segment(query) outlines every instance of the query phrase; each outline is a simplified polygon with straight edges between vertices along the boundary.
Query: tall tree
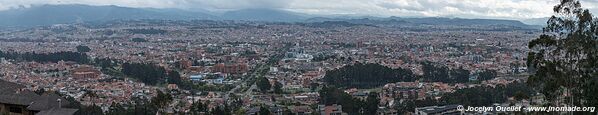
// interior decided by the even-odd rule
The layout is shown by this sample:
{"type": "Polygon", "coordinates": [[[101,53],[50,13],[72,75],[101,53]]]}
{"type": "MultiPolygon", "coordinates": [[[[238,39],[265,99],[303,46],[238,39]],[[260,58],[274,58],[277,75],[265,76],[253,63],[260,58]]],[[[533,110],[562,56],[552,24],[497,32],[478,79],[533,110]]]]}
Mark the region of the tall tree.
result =
{"type": "Polygon", "coordinates": [[[173,98],[170,94],[162,92],[163,91],[157,90],[157,96],[152,98],[151,101],[152,104],[157,107],[160,108],[167,106],[173,99],[173,98]]]}
{"type": "Polygon", "coordinates": [[[76,45],[77,52],[81,52],[82,53],[91,51],[91,49],[87,46],[82,45],[78,45],[77,47],[76,45]]]}
{"type": "Polygon", "coordinates": [[[200,115],[200,113],[205,112],[207,112],[207,106],[205,105],[201,102],[194,102],[191,107],[190,110],[190,114],[193,115],[200,115]]]}
{"type": "Polygon", "coordinates": [[[378,93],[374,92],[373,92],[369,94],[368,95],[368,96],[366,100],[365,107],[365,113],[369,114],[371,115],[376,114],[377,110],[378,110],[378,106],[380,102],[380,98],[378,97],[378,93]]]}
{"type": "Polygon", "coordinates": [[[332,70],[327,71],[325,76],[323,80],[329,85],[333,85],[337,87],[365,88],[370,88],[379,87],[385,85],[386,83],[390,83],[402,81],[415,81],[415,77],[411,70],[399,68],[398,69],[394,69],[378,64],[369,63],[365,64],[361,63],[357,63],[352,65],[348,65],[338,69],[332,70]]]}
{"type": "MultiPolygon", "coordinates": [[[[137,63],[123,63],[121,72],[129,77],[135,78],[146,84],[155,85],[159,83],[163,83],[165,77],[167,77],[167,72],[164,67],[157,66],[153,64],[137,63]]],[[[176,76],[177,73],[173,73],[172,75],[176,76]]]]}
{"type": "Polygon", "coordinates": [[[264,77],[259,77],[256,83],[257,87],[261,90],[259,91],[266,92],[267,92],[267,90],[271,89],[271,85],[268,79],[264,77]]]}
{"type": "Polygon", "coordinates": [[[543,30],[544,32],[540,37],[529,42],[530,51],[527,60],[528,67],[533,74],[528,78],[528,84],[534,86],[554,105],[560,105],[564,104],[582,106],[598,106],[598,69],[598,22],[587,9],[583,9],[578,0],[561,0],[559,4],[554,7],[554,15],[548,20],[547,25],[543,30]]]}
{"type": "Polygon", "coordinates": [[[482,81],[494,79],[497,75],[497,72],[494,70],[483,70],[483,71],[478,73],[478,80],[482,81]]]}
{"type": "Polygon", "coordinates": [[[265,106],[261,106],[260,109],[259,114],[257,115],[271,115],[271,114],[270,110],[266,107],[265,106]]]}
{"type": "Polygon", "coordinates": [[[167,79],[170,84],[175,84],[179,85],[183,83],[182,82],[180,75],[178,71],[171,71],[169,72],[168,73],[168,79],[167,79]]]}
{"type": "Polygon", "coordinates": [[[106,114],[109,115],[126,115],[127,113],[126,114],[126,109],[120,104],[113,102],[109,108],[109,109],[106,114]]]}
{"type": "Polygon", "coordinates": [[[279,94],[283,93],[282,86],[283,88],[283,84],[277,81],[274,83],[273,89],[275,93],[279,94]]]}
{"type": "MultiPolygon", "coordinates": [[[[320,100],[321,98],[320,104],[329,105],[337,104],[342,105],[342,108],[343,112],[346,112],[352,115],[363,112],[365,112],[366,102],[363,101],[359,99],[353,97],[342,90],[334,87],[329,87],[325,86],[319,91],[320,95],[320,100]]],[[[377,103],[375,102],[371,101],[373,102],[371,103],[377,103]]]]}

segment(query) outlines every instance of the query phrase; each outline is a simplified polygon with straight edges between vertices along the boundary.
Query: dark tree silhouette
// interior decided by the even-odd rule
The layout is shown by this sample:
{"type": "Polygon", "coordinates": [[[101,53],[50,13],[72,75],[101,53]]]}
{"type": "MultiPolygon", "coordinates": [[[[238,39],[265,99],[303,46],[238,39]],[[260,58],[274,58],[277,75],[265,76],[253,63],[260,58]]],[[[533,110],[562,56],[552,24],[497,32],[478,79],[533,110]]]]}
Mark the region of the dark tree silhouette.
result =
{"type": "Polygon", "coordinates": [[[339,87],[346,87],[367,88],[378,87],[388,83],[403,81],[415,81],[415,77],[411,71],[407,69],[394,69],[384,66],[377,64],[366,64],[358,63],[353,65],[349,65],[338,69],[327,71],[324,80],[327,84],[332,85],[339,87]]]}
{"type": "Polygon", "coordinates": [[[128,31],[135,34],[166,34],[167,32],[166,30],[158,29],[151,28],[147,29],[125,29],[128,31]]]}
{"type": "Polygon", "coordinates": [[[270,110],[266,107],[264,106],[260,106],[260,109],[258,115],[271,115],[271,114],[270,110]]]}
{"type": "Polygon", "coordinates": [[[143,38],[132,38],[131,41],[136,42],[147,42],[147,40],[143,38]]]}
{"type": "Polygon", "coordinates": [[[80,45],[76,47],[78,53],[79,52],[83,53],[88,52],[92,50],[88,47],[88,46],[80,45]]]}
{"type": "Polygon", "coordinates": [[[167,93],[165,93],[159,90],[157,90],[157,96],[152,98],[151,100],[151,104],[159,108],[162,108],[168,105],[173,99],[172,95],[171,95],[167,93]]]}
{"type": "Polygon", "coordinates": [[[258,77],[257,81],[256,82],[257,87],[259,88],[261,92],[267,92],[267,90],[271,89],[271,85],[272,86],[267,78],[263,77],[258,77]]]}
{"type": "Polygon", "coordinates": [[[179,72],[175,71],[170,71],[168,74],[168,79],[167,79],[170,84],[181,84],[183,83],[181,78],[179,72]]]}
{"type": "Polygon", "coordinates": [[[282,86],[283,88],[283,84],[277,81],[277,82],[274,83],[273,87],[274,93],[280,94],[283,93],[282,86]]]}
{"type": "Polygon", "coordinates": [[[495,78],[497,76],[497,72],[494,70],[484,70],[478,73],[478,80],[482,81],[486,80],[490,80],[495,78]]]}
{"type": "Polygon", "coordinates": [[[55,63],[61,61],[71,61],[79,63],[85,64],[89,62],[88,56],[84,53],[74,52],[65,52],[45,53],[40,53],[30,52],[22,53],[10,52],[6,52],[0,51],[0,57],[3,57],[7,59],[11,59],[21,61],[33,61],[42,63],[49,62],[53,62],[55,63]]]}
{"type": "Polygon", "coordinates": [[[139,80],[144,83],[152,85],[155,85],[163,81],[166,76],[167,78],[167,74],[165,69],[161,67],[150,64],[130,63],[124,63],[122,66],[122,73],[123,73],[128,76],[139,80]]]}
{"type": "Polygon", "coordinates": [[[193,115],[200,115],[200,113],[205,112],[203,113],[207,112],[208,108],[207,109],[207,105],[205,105],[201,102],[194,102],[191,107],[190,110],[190,114],[193,115]]]}
{"type": "Polygon", "coordinates": [[[319,91],[320,95],[320,103],[325,105],[329,105],[336,104],[342,105],[342,110],[350,115],[357,115],[361,113],[368,115],[375,114],[378,107],[379,102],[378,93],[375,92],[369,93],[367,99],[363,100],[357,98],[353,98],[353,97],[342,90],[334,87],[329,87],[325,86],[319,91]]]}
{"type": "Polygon", "coordinates": [[[469,79],[470,71],[465,69],[461,67],[454,69],[450,69],[449,67],[440,65],[434,65],[433,63],[429,62],[422,62],[422,69],[424,73],[422,80],[424,81],[433,82],[455,83],[464,83],[469,81],[469,79]]]}
{"type": "Polygon", "coordinates": [[[554,7],[554,15],[548,20],[547,25],[543,30],[545,32],[540,37],[529,42],[530,51],[528,55],[527,62],[528,67],[532,74],[528,79],[528,83],[538,89],[553,105],[560,104],[564,104],[582,106],[598,106],[598,70],[598,19],[594,18],[588,10],[582,8],[579,0],[561,0],[559,4],[554,7]]]}

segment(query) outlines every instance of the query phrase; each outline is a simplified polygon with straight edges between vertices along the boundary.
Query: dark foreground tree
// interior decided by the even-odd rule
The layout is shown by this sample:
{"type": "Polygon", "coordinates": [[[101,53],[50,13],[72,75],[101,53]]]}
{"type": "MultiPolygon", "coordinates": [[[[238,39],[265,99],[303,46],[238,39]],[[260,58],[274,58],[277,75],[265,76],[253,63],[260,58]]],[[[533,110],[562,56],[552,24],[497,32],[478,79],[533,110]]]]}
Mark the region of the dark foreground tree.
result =
{"type": "Polygon", "coordinates": [[[77,52],[81,52],[82,53],[91,51],[91,50],[88,46],[80,45],[78,46],[76,46],[77,52]]]}
{"type": "Polygon", "coordinates": [[[271,114],[270,110],[266,107],[264,106],[260,106],[260,110],[258,115],[271,115],[271,114]]]}
{"type": "Polygon", "coordinates": [[[263,77],[258,77],[257,80],[256,84],[258,88],[259,88],[261,92],[266,92],[271,89],[271,86],[273,85],[271,85],[269,80],[267,78],[263,77]]]}
{"type": "Polygon", "coordinates": [[[151,85],[155,85],[159,83],[163,83],[165,77],[167,77],[167,72],[164,67],[157,66],[153,64],[135,63],[124,63],[122,66],[122,73],[127,76],[130,77],[137,79],[144,83],[151,85]]]}
{"type": "Polygon", "coordinates": [[[283,88],[283,84],[277,81],[276,81],[273,86],[274,93],[280,94],[283,93],[282,86],[283,88]]]}
{"type": "Polygon", "coordinates": [[[530,51],[527,60],[528,67],[532,73],[528,80],[528,84],[537,88],[541,93],[545,95],[552,105],[557,105],[598,106],[598,76],[598,19],[592,17],[592,15],[587,9],[583,9],[578,0],[561,0],[559,4],[554,7],[555,15],[550,18],[547,23],[547,27],[543,29],[544,33],[539,38],[532,40],[529,44],[530,51]]]}
{"type": "Polygon", "coordinates": [[[378,64],[366,63],[368,64],[359,63],[351,65],[348,65],[338,69],[332,70],[327,71],[325,76],[323,80],[329,85],[333,85],[336,87],[362,88],[373,88],[382,86],[388,83],[391,83],[405,81],[409,82],[411,81],[415,81],[416,77],[414,75],[411,70],[399,68],[400,69],[394,69],[378,64]]]}

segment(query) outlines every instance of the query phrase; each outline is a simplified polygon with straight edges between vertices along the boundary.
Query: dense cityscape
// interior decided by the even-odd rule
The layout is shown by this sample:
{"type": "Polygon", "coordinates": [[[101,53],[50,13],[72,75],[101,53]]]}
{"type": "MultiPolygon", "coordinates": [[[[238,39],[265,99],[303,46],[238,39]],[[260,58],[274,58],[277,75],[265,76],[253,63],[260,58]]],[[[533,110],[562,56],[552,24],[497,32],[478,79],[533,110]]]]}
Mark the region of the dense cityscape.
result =
{"type": "MultiPolygon", "coordinates": [[[[541,85],[541,89],[534,84],[544,76],[557,75],[585,76],[589,82],[596,81],[596,60],[587,62],[587,73],[553,73],[571,66],[558,66],[562,69],[547,69],[538,59],[536,43],[548,48],[551,42],[543,41],[548,30],[558,28],[553,25],[543,29],[533,26],[526,27],[495,24],[409,24],[400,20],[363,18],[343,21],[333,20],[306,22],[282,22],[223,20],[116,20],[97,23],[82,22],[23,28],[0,29],[0,111],[2,115],[38,114],[123,115],[134,114],[247,115],[394,115],[413,114],[417,115],[440,114],[559,114],[545,111],[536,112],[531,110],[524,111],[507,107],[560,106],[596,106],[596,97],[579,96],[574,99],[566,99],[574,96],[596,94],[596,85],[589,85],[589,90],[572,90],[573,85],[560,86],[567,91],[562,94],[551,94],[557,86],[541,85]],[[463,107],[493,107],[498,109],[486,111],[463,111],[463,107]]],[[[591,34],[592,38],[589,53],[583,54],[589,60],[596,59],[596,33],[591,34]]],[[[590,16],[589,20],[594,19],[588,28],[596,29],[596,19],[590,16]]],[[[579,114],[596,114],[587,110],[578,110],[579,114]]],[[[570,82],[568,77],[549,80],[570,82]]],[[[448,18],[430,18],[438,20],[459,20],[448,18]]]]}

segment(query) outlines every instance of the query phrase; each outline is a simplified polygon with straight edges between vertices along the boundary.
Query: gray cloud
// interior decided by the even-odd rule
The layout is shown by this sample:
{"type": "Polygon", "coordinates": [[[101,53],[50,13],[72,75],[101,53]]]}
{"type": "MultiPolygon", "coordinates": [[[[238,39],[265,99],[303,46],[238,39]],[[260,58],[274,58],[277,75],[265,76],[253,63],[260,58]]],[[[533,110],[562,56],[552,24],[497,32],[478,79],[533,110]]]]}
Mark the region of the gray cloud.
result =
{"type": "Polygon", "coordinates": [[[213,9],[236,9],[257,8],[269,8],[282,9],[287,8],[290,3],[294,1],[295,0],[183,0],[190,4],[186,4],[182,5],[182,7],[189,8],[194,8],[213,9]]]}
{"type": "MultiPolygon", "coordinates": [[[[551,15],[552,7],[560,0],[0,0],[0,10],[4,10],[12,8],[23,7],[39,4],[77,4],[100,5],[114,5],[130,7],[172,8],[191,9],[224,10],[229,10],[251,8],[268,8],[281,9],[311,14],[332,15],[338,14],[347,15],[392,16],[452,16],[470,18],[513,18],[518,19],[547,17],[551,15]]],[[[582,0],[583,7],[591,9],[594,12],[598,11],[598,0],[582,0]]]]}

